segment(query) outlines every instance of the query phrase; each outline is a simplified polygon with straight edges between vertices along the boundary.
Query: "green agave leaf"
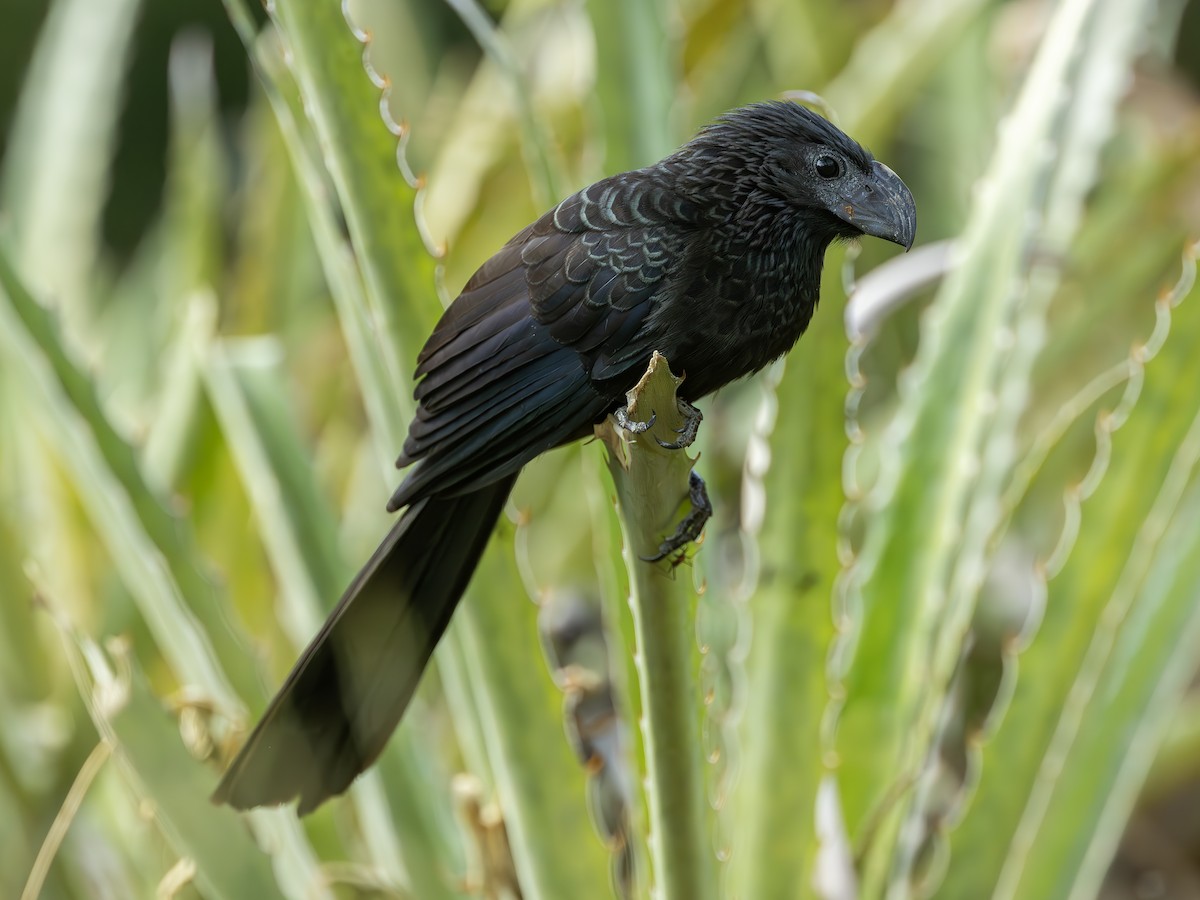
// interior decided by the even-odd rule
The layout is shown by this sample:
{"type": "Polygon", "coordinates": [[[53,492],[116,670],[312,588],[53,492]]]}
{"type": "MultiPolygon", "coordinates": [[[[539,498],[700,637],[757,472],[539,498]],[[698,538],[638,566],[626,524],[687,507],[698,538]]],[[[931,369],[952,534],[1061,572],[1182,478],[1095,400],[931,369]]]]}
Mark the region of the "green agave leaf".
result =
{"type": "Polygon", "coordinates": [[[534,193],[540,207],[556,203],[564,194],[566,187],[561,161],[554,156],[552,141],[547,129],[535,110],[527,81],[512,47],[501,30],[494,25],[488,15],[476,0],[445,0],[472,33],[478,43],[508,83],[515,98],[523,145],[528,162],[534,193]]]}
{"type": "MultiPolygon", "coordinates": [[[[112,662],[95,643],[72,628],[59,613],[54,613],[73,674],[96,729],[113,750],[125,773],[149,803],[148,808],[175,852],[195,863],[195,882],[206,896],[227,898],[333,896],[314,884],[303,890],[288,876],[277,881],[268,856],[255,845],[252,831],[242,828],[234,811],[207,802],[215,781],[213,773],[197,765],[181,741],[179,728],[150,690],[127,652],[119,653],[112,662]],[[292,880],[291,889],[280,889],[292,880]]],[[[287,860],[300,871],[312,866],[313,860],[287,860]]]]}
{"type": "MultiPolygon", "coordinates": [[[[58,297],[72,340],[85,341],[94,311],[92,282],[100,252],[100,221],[108,187],[108,171],[113,151],[130,39],[141,7],[140,0],[57,0],[50,8],[25,83],[3,171],[3,204],[21,227],[13,253],[38,291],[58,297]]],[[[94,340],[84,345],[95,351],[94,340]]]]}
{"type": "MultiPolygon", "coordinates": [[[[220,650],[214,648],[201,625],[205,617],[218,614],[213,600],[214,588],[205,579],[179,534],[179,524],[145,485],[132,450],[112,428],[101,409],[92,384],[63,349],[51,317],[24,288],[6,255],[0,252],[0,276],[3,353],[21,372],[26,384],[39,393],[39,424],[52,430],[86,506],[93,515],[115,563],[138,602],[148,624],[181,679],[205,689],[216,703],[235,711],[242,706],[226,672],[243,672],[244,666],[222,667],[220,650]]],[[[232,654],[236,648],[231,640],[223,649],[232,654]]],[[[227,633],[227,624],[222,623],[218,633],[227,633]]]]}
{"type": "Polygon", "coordinates": [[[165,493],[178,485],[191,449],[204,398],[202,377],[197,359],[192,347],[196,341],[210,338],[214,321],[194,304],[180,318],[181,328],[163,354],[169,362],[159,376],[158,413],[147,433],[141,456],[141,465],[147,480],[154,490],[165,493]]]}
{"type": "Polygon", "coordinates": [[[764,433],[753,443],[749,455],[743,501],[747,529],[758,542],[758,581],[749,604],[752,615],[745,667],[745,707],[740,713],[741,772],[735,789],[731,893],[743,897],[801,896],[811,890],[817,841],[815,808],[818,787],[825,774],[821,733],[827,699],[826,662],[834,630],[829,601],[840,569],[836,522],[844,500],[840,476],[846,444],[843,365],[847,343],[837,291],[829,277],[822,305],[800,346],[789,357],[780,383],[765,400],[760,422],[764,433]]]}
{"type": "MultiPolygon", "coordinates": [[[[765,515],[758,532],[759,578],[753,597],[750,645],[746,652],[746,708],[740,712],[741,772],[735,793],[733,889],[740,896],[771,896],[813,890],[814,866],[818,846],[816,797],[828,763],[820,734],[828,726],[826,664],[835,627],[828,603],[841,568],[837,523],[845,498],[842,487],[843,459],[846,447],[843,362],[847,351],[835,257],[830,257],[822,307],[801,343],[788,360],[777,389],[764,414],[779,410],[766,435],[769,469],[752,471],[763,463],[748,463],[748,477],[765,499],[765,515]]],[[[986,4],[932,4],[923,16],[899,9],[861,39],[849,64],[827,87],[827,96],[843,127],[866,141],[887,130],[877,111],[885,105],[894,116],[908,104],[944,46],[961,37],[986,4]],[[879,77],[879,59],[894,68],[893,77],[879,77]]]]}
{"type": "Polygon", "coordinates": [[[381,116],[386,107],[388,75],[371,70],[368,56],[369,36],[357,30],[348,19],[346,4],[308,2],[304,0],[275,0],[272,12],[285,44],[285,59],[294,76],[336,190],[363,279],[368,310],[380,337],[393,397],[408,394],[408,376],[438,310],[434,290],[434,261],[418,224],[415,206],[419,181],[405,178],[403,150],[404,127],[381,116]]]}
{"type": "Polygon", "coordinates": [[[895,120],[906,107],[904,97],[911,97],[931,72],[946,51],[989,5],[988,0],[960,0],[951,4],[934,0],[913,0],[894,6],[888,16],[858,40],[850,60],[822,91],[824,98],[838,114],[840,127],[868,146],[880,136],[890,133],[895,120]]]}
{"type": "MultiPolygon", "coordinates": [[[[23,286],[5,253],[0,254],[0,352],[14,367],[29,390],[24,401],[37,400],[34,414],[39,427],[46,428],[97,531],[160,649],[178,679],[232,718],[243,714],[241,696],[262,696],[255,672],[244,661],[251,656],[244,636],[234,630],[214,583],[206,576],[182,522],[167,511],[145,482],[132,449],[112,427],[101,408],[94,387],[63,348],[51,318],[23,286]]],[[[262,827],[270,826],[279,857],[291,859],[296,878],[313,880],[310,850],[295,819],[285,821],[262,815],[262,827]]]]}
{"type": "Polygon", "coordinates": [[[841,643],[834,670],[843,683],[835,744],[841,761],[839,779],[848,826],[858,842],[870,841],[864,891],[903,890],[917,847],[909,841],[898,855],[893,853],[900,823],[913,798],[908,790],[931,746],[983,574],[988,545],[1005,515],[999,501],[1014,460],[1016,422],[1027,401],[1029,370],[1043,339],[1045,306],[1057,283],[1057,271],[1031,261],[1032,244],[1064,249],[1075,231],[1084,192],[1090,185],[1147,5],[1066,0],[1056,12],[1011,118],[1005,123],[991,170],[963,242],[963,261],[947,280],[927,320],[917,360],[901,385],[902,404],[884,439],[895,458],[861,508],[867,530],[859,557],[847,572],[842,599],[853,627],[841,643]],[[1079,105],[1063,101],[1081,94],[1079,105]]]}
{"type": "Polygon", "coordinates": [[[672,98],[675,82],[673,57],[677,52],[671,41],[668,23],[671,13],[668,3],[658,0],[589,0],[588,8],[595,32],[599,56],[605,62],[598,71],[597,95],[603,112],[606,138],[605,169],[609,174],[655,163],[678,145],[672,126],[672,98]]]}
{"type": "Polygon", "coordinates": [[[341,327],[371,425],[373,440],[383,467],[387,468],[401,445],[407,422],[413,408],[409,390],[400,389],[399,360],[380,343],[374,315],[368,304],[361,264],[342,238],[336,207],[330,201],[326,171],[304,125],[303,106],[295,83],[281,70],[279,48],[257,34],[250,13],[240,0],[227,0],[226,9],[255,65],[274,112],[300,187],[304,207],[329,288],[336,306],[341,327]]]}
{"type": "MultiPolygon", "coordinates": [[[[307,458],[290,411],[280,369],[282,349],[271,337],[196,342],[192,349],[202,368],[206,389],[259,520],[258,525],[280,587],[279,611],[281,623],[295,645],[302,647],[321,624],[330,597],[337,597],[351,575],[337,554],[336,519],[313,480],[311,460],[307,458]]],[[[216,313],[209,298],[195,300],[210,318],[216,313]]]]}
{"type": "MultiPolygon", "coordinates": [[[[1173,314],[1172,337],[1146,367],[1140,400],[1111,439],[1111,470],[1083,506],[1078,536],[1064,567],[1048,582],[1043,619],[1029,647],[1015,660],[1021,675],[997,729],[972,762],[979,779],[961,822],[950,836],[950,865],[942,891],[943,896],[1093,896],[1166,723],[1194,667],[1196,567],[1198,455],[1200,400],[1193,388],[1200,373],[1188,337],[1200,330],[1200,312],[1194,294],[1173,314]]],[[[1115,411],[1100,413],[1096,433],[1103,439],[1124,417],[1115,411]]],[[[1158,301],[1164,326],[1175,296],[1158,301]]]]}
{"type": "Polygon", "coordinates": [[[550,676],[537,626],[537,606],[530,601],[516,567],[512,530],[504,522],[492,540],[450,629],[459,645],[458,659],[468,676],[512,852],[523,895],[529,898],[608,897],[608,856],[590,820],[586,804],[586,777],[564,736],[561,690],[550,676]]]}
{"type": "Polygon", "coordinates": [[[589,85],[585,82],[593,38],[583,4],[548,6],[538,0],[518,0],[508,4],[493,26],[474,0],[456,0],[451,4],[471,30],[486,54],[456,91],[458,102],[447,111],[445,104],[430,104],[425,120],[447,119],[431,168],[428,191],[421,195],[430,230],[450,249],[444,258],[446,285],[460,284],[502,243],[559,200],[595,174],[588,165],[581,176],[567,158],[574,150],[579,115],[592,112],[587,104],[589,85]],[[577,113],[575,103],[585,104],[577,113]]]}
{"type": "Polygon", "coordinates": [[[852,11],[833,0],[811,0],[799,3],[788,0],[757,0],[749,5],[756,19],[763,47],[773,75],[779,83],[798,89],[827,83],[840,63],[842,54],[855,37],[854,27],[861,11],[852,11]]]}
{"type": "Polygon", "coordinates": [[[45,487],[50,478],[48,462],[45,458],[38,434],[30,428],[23,409],[21,382],[12,376],[13,368],[5,365],[6,371],[0,375],[0,493],[3,497],[4,516],[0,526],[0,595],[8,599],[0,604],[0,678],[6,687],[2,694],[12,704],[34,703],[50,695],[53,689],[55,668],[45,657],[43,642],[37,638],[35,611],[29,601],[28,580],[23,572],[27,555],[40,560],[51,558],[50,546],[43,551],[38,545],[59,544],[59,557],[67,556],[67,549],[50,538],[60,530],[51,526],[50,517],[59,518],[62,511],[50,506],[51,497],[45,487]]]}
{"type": "Polygon", "coordinates": [[[1196,474],[1200,455],[1200,427],[1193,427],[1172,462],[1158,502],[1140,532],[1129,566],[1148,569],[1135,597],[1129,597],[1128,588],[1115,594],[1106,613],[1115,619],[1127,603],[1126,618],[1117,629],[1100,627],[1082,667],[1039,775],[1036,792],[1058,773],[1041,816],[1033,803],[1021,823],[995,892],[997,897],[1021,897],[1044,892],[1081,899],[1096,896],[1160,741],[1194,675],[1200,619],[1195,598],[1200,578],[1200,486],[1196,474]]]}
{"type": "Polygon", "coordinates": [[[146,431],[140,460],[148,481],[164,494],[179,487],[178,480],[187,461],[201,411],[201,382],[190,345],[194,332],[208,334],[215,323],[197,320],[183,298],[220,281],[223,264],[222,211],[229,180],[225,168],[211,44],[193,34],[173,41],[170,58],[170,139],[163,216],[139,246],[135,260],[117,280],[100,317],[98,337],[105,354],[100,386],[109,415],[146,431]]]}
{"type": "MultiPolygon", "coordinates": [[[[746,667],[746,707],[740,719],[743,765],[737,789],[733,884],[739,896],[772,896],[791,891],[812,891],[818,839],[816,797],[827,763],[821,732],[828,726],[826,665],[835,626],[827,603],[841,569],[837,522],[845,498],[842,487],[843,457],[846,449],[843,364],[848,346],[839,305],[832,302],[840,293],[835,277],[827,277],[822,307],[801,344],[788,360],[772,406],[782,411],[766,439],[770,462],[759,488],[766,502],[759,536],[759,581],[753,597],[753,618],[746,667]]],[[[827,88],[840,122],[858,138],[886,128],[872,119],[880,105],[902,110],[929,70],[929,61],[939,56],[938,48],[958,38],[971,25],[984,3],[940,5],[923,16],[890,17],[862,38],[849,65],[827,88]],[[897,68],[893,78],[867,77],[867,60],[888,59],[897,68]]],[[[834,276],[837,270],[832,257],[826,269],[834,276]]]]}

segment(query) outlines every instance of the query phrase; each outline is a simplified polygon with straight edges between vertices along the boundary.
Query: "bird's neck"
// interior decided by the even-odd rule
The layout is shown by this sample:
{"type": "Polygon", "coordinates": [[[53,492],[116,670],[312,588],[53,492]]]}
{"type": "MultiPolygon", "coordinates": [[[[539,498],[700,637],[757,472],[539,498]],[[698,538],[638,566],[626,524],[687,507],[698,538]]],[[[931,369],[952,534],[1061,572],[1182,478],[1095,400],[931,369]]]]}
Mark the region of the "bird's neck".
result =
{"type": "Polygon", "coordinates": [[[771,216],[757,216],[745,231],[747,264],[763,285],[763,289],[803,320],[802,331],[818,301],[824,256],[833,237],[804,211],[788,207],[774,210],[771,216]]]}

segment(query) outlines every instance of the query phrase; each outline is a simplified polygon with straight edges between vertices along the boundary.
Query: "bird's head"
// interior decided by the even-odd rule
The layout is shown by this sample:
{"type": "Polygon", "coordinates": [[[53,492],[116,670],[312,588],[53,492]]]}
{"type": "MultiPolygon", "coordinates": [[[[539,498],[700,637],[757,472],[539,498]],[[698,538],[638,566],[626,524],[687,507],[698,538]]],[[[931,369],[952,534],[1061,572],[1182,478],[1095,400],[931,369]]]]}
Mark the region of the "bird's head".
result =
{"type": "Polygon", "coordinates": [[[869,152],[826,119],[792,101],[773,101],[746,106],[726,114],[701,134],[697,141],[704,143],[711,163],[718,154],[733,154],[743,172],[753,178],[753,195],[778,207],[792,207],[811,223],[821,225],[830,238],[853,238],[862,235],[876,236],[910,249],[916,233],[916,213],[913,197],[905,184],[889,167],[873,159],[869,152]]]}

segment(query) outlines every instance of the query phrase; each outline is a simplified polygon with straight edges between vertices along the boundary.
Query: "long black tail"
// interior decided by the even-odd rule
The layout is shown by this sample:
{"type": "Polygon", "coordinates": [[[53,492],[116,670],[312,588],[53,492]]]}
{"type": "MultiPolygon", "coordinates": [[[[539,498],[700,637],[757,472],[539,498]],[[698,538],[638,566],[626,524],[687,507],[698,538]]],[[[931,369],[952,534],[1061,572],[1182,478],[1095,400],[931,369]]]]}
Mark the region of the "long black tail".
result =
{"type": "Polygon", "coordinates": [[[299,814],[307,814],[331,796],[342,793],[378,756],[400,720],[472,574],[515,481],[515,475],[460,497],[424,499],[409,507],[352,583],[294,668],[218,786],[212,800],[242,809],[284,803],[299,795],[299,814]]]}

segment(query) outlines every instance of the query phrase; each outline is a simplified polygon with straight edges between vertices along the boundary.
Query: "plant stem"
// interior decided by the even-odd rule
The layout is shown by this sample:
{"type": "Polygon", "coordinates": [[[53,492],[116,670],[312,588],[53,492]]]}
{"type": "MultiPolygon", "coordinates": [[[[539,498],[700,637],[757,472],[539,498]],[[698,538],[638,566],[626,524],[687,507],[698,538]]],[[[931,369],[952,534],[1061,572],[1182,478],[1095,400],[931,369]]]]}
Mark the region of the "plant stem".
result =
{"type": "Polygon", "coordinates": [[[645,758],[645,777],[649,810],[649,837],[655,897],[703,900],[716,897],[716,870],[705,797],[700,728],[701,704],[694,675],[696,650],[691,615],[696,601],[690,578],[679,577],[669,562],[647,563],[643,558],[656,553],[662,537],[670,532],[682,500],[688,496],[688,480],[692,462],[686,453],[661,448],[655,438],[670,442],[683,422],[674,394],[680,381],[670,373],[665,358],[656,353],[645,376],[628,396],[629,420],[643,423],[654,417],[654,425],[643,434],[633,435],[608,421],[597,429],[609,448],[609,465],[616,488],[626,562],[630,572],[630,605],[633,617],[645,758]]]}

